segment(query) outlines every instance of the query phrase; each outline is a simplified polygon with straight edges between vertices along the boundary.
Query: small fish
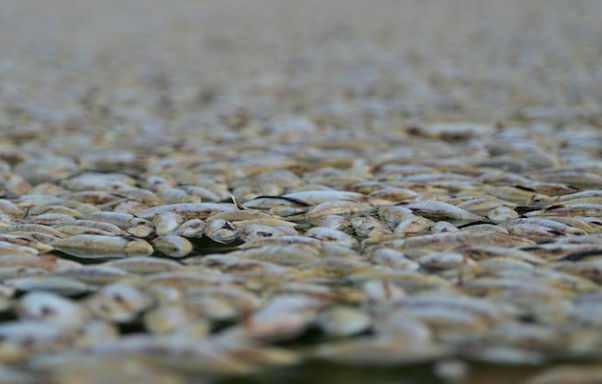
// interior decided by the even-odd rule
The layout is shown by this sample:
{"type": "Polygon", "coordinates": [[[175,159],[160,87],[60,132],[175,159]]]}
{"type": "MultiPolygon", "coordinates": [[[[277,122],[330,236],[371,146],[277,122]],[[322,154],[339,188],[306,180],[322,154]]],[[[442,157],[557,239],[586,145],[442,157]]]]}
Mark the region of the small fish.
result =
{"type": "Polygon", "coordinates": [[[576,204],[572,204],[568,205],[562,204],[549,206],[541,210],[529,212],[524,215],[528,217],[545,216],[571,216],[569,217],[578,216],[602,217],[602,204],[591,204],[580,203],[576,204]]]}
{"type": "Polygon", "coordinates": [[[442,252],[461,247],[494,246],[515,247],[528,246],[534,244],[534,242],[519,237],[493,232],[448,232],[442,233],[416,236],[411,238],[387,241],[383,244],[406,252],[411,255],[418,254],[423,250],[436,251],[442,252]]]}
{"type": "Polygon", "coordinates": [[[453,224],[463,224],[472,222],[485,220],[483,216],[476,215],[468,211],[446,203],[441,201],[420,201],[418,202],[413,202],[401,203],[401,206],[410,209],[416,214],[434,221],[443,221],[441,220],[449,221],[453,224]]]}
{"type": "Polygon", "coordinates": [[[46,292],[30,292],[21,298],[17,306],[17,312],[20,319],[39,321],[67,327],[79,327],[87,320],[88,316],[83,307],[73,301],[52,293],[46,292]]]}
{"type": "Polygon", "coordinates": [[[146,219],[152,219],[156,214],[164,212],[173,212],[178,214],[187,219],[192,219],[196,218],[203,219],[207,218],[215,214],[230,211],[234,211],[238,209],[235,204],[225,203],[182,203],[162,205],[139,211],[136,215],[141,218],[146,219]]]}
{"type": "Polygon", "coordinates": [[[273,298],[261,309],[250,317],[247,324],[241,329],[244,336],[253,339],[271,341],[290,339],[300,334],[315,320],[318,315],[319,311],[324,305],[321,301],[314,298],[302,295],[281,295],[273,298]]]}
{"type": "Polygon", "coordinates": [[[344,306],[338,306],[328,309],[319,314],[316,320],[318,326],[328,335],[336,337],[345,337],[361,333],[369,329],[371,322],[371,318],[366,314],[352,307],[344,306]]]}
{"type": "Polygon", "coordinates": [[[176,233],[181,236],[188,238],[199,238],[203,237],[206,229],[206,224],[203,220],[199,219],[191,219],[184,222],[177,228],[176,233]]]}
{"type": "Polygon", "coordinates": [[[86,258],[105,257],[145,256],[147,256],[153,253],[153,248],[149,243],[141,239],[113,236],[87,235],[76,235],[54,241],[51,245],[56,249],[72,255],[86,258]]]}
{"type": "Polygon", "coordinates": [[[327,201],[342,201],[357,202],[362,201],[366,198],[363,194],[355,192],[330,190],[318,190],[314,191],[307,191],[295,192],[284,195],[283,197],[303,201],[311,205],[318,205],[327,201]]]}
{"type": "Polygon", "coordinates": [[[305,216],[311,220],[327,215],[340,215],[344,216],[357,215],[357,214],[369,212],[373,209],[370,205],[353,201],[338,200],[330,201],[330,200],[321,203],[315,206],[308,211],[305,216]]]}
{"type": "Polygon", "coordinates": [[[306,231],[305,236],[323,241],[332,242],[342,246],[347,247],[353,248],[358,246],[358,241],[351,236],[341,231],[336,230],[328,228],[320,227],[313,227],[306,231]]]}
{"type": "Polygon", "coordinates": [[[211,219],[206,221],[205,235],[215,242],[223,244],[227,244],[237,239],[240,235],[240,231],[236,225],[231,222],[221,219],[211,219]]]}
{"type": "Polygon", "coordinates": [[[435,269],[455,269],[474,263],[474,262],[467,257],[459,253],[451,252],[443,252],[441,253],[431,253],[420,256],[417,260],[421,266],[428,268],[435,269]]]}
{"type": "Polygon", "coordinates": [[[164,235],[156,238],[151,242],[153,247],[156,251],[160,252],[168,256],[178,258],[186,256],[192,252],[193,246],[191,242],[185,238],[180,236],[174,235],[164,235]]]}
{"type": "Polygon", "coordinates": [[[597,383],[602,375],[602,365],[574,365],[564,364],[560,366],[549,368],[529,378],[526,384],[572,384],[597,383]]]}

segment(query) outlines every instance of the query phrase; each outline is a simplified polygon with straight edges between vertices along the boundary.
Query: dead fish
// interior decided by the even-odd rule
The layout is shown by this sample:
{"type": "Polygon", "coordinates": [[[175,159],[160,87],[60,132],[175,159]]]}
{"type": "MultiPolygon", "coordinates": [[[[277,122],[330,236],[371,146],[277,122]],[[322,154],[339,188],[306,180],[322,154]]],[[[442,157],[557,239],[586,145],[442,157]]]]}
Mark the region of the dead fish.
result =
{"type": "Polygon", "coordinates": [[[430,253],[420,256],[417,260],[421,266],[428,268],[435,269],[455,269],[475,263],[467,257],[459,253],[451,252],[443,252],[441,253],[430,253]]]}
{"type": "Polygon", "coordinates": [[[52,250],[51,246],[27,236],[22,236],[14,233],[0,234],[0,242],[9,243],[19,246],[23,246],[35,249],[42,253],[47,252],[52,250]]]}
{"type": "Polygon", "coordinates": [[[231,222],[221,219],[211,219],[206,221],[205,235],[215,242],[223,244],[227,244],[237,239],[240,235],[240,230],[231,222]]]}
{"type": "Polygon", "coordinates": [[[115,225],[107,222],[103,222],[90,220],[76,220],[72,225],[91,228],[101,230],[110,233],[114,235],[125,235],[125,233],[122,229],[115,225]]]}
{"type": "Polygon", "coordinates": [[[296,336],[303,332],[316,317],[319,311],[324,306],[321,301],[311,297],[300,295],[282,295],[275,297],[268,302],[265,307],[255,313],[248,319],[248,323],[241,330],[243,335],[249,338],[261,340],[285,340],[296,336]]]}
{"type": "Polygon", "coordinates": [[[199,238],[203,237],[206,228],[206,224],[203,220],[199,219],[190,219],[181,224],[176,230],[176,234],[188,238],[199,238]]]}
{"type": "Polygon", "coordinates": [[[467,226],[462,228],[462,231],[470,231],[491,232],[496,232],[500,233],[509,234],[508,230],[502,227],[496,225],[490,224],[475,224],[477,225],[473,225],[467,226]]]}
{"type": "Polygon", "coordinates": [[[52,293],[46,292],[30,292],[21,298],[17,306],[17,313],[21,319],[40,321],[67,327],[78,327],[82,325],[87,318],[87,314],[84,309],[73,301],[52,293]]]}
{"type": "Polygon", "coordinates": [[[59,270],[53,273],[54,276],[70,278],[76,279],[76,280],[91,284],[106,284],[120,280],[124,280],[130,277],[129,273],[121,269],[105,265],[82,265],[76,267],[59,270]]]}
{"type": "Polygon", "coordinates": [[[327,201],[345,201],[356,202],[364,200],[365,196],[362,194],[354,192],[331,190],[317,190],[313,191],[303,191],[290,193],[283,196],[283,197],[302,201],[312,205],[318,205],[327,201]]]}
{"type": "Polygon", "coordinates": [[[70,351],[66,356],[69,361],[73,361],[73,354],[81,355],[83,353],[94,356],[97,361],[108,356],[141,358],[154,364],[160,364],[164,367],[180,372],[205,373],[213,375],[236,374],[249,374],[266,367],[273,366],[292,364],[298,361],[294,354],[280,348],[255,347],[246,343],[229,342],[235,338],[222,337],[200,340],[196,338],[176,337],[172,334],[165,335],[130,335],[111,341],[94,345],[81,350],[70,351]]]}
{"type": "Polygon", "coordinates": [[[239,315],[237,308],[226,300],[222,298],[213,297],[205,295],[200,295],[193,297],[187,297],[185,301],[186,309],[195,317],[201,317],[213,321],[235,320],[239,315]]]}
{"type": "Polygon", "coordinates": [[[94,205],[73,200],[65,200],[58,204],[52,205],[34,206],[29,208],[29,215],[54,214],[60,214],[69,216],[78,219],[85,215],[100,211],[101,209],[94,205]]]}
{"type": "Polygon", "coordinates": [[[46,213],[40,215],[28,217],[27,219],[28,223],[35,224],[48,225],[71,224],[77,220],[69,215],[57,213],[46,213]]]}
{"type": "Polygon", "coordinates": [[[532,189],[539,194],[548,195],[546,196],[555,197],[568,194],[571,194],[579,191],[579,188],[575,186],[562,183],[544,182],[533,182],[526,185],[521,186],[523,187],[532,189]]]}
{"type": "Polygon", "coordinates": [[[539,243],[552,241],[559,237],[564,235],[562,232],[552,229],[546,226],[540,225],[533,223],[520,223],[516,224],[513,224],[505,227],[510,234],[526,238],[539,243]]]}
{"type": "Polygon", "coordinates": [[[109,150],[111,151],[101,151],[89,153],[84,153],[80,158],[80,162],[82,166],[89,170],[105,172],[110,171],[117,171],[127,169],[141,169],[146,165],[146,160],[143,155],[125,151],[109,150]]]}
{"type": "Polygon", "coordinates": [[[205,271],[201,272],[197,270],[175,270],[177,271],[162,272],[148,275],[143,277],[143,283],[152,286],[184,288],[192,288],[200,286],[217,286],[235,283],[240,279],[236,276],[217,273],[205,271]]]}
{"type": "Polygon", "coordinates": [[[387,293],[389,284],[396,284],[405,290],[410,291],[439,288],[437,289],[449,289],[450,282],[438,276],[430,274],[425,274],[418,271],[382,269],[374,268],[369,268],[363,267],[352,270],[345,274],[337,273],[337,277],[345,276],[352,281],[362,282],[377,279],[387,282],[383,288],[387,293]]]}
{"type": "Polygon", "coordinates": [[[589,172],[585,172],[580,170],[564,169],[560,169],[560,170],[537,174],[537,179],[544,181],[558,183],[575,186],[580,188],[599,189],[602,185],[602,176],[600,175],[589,172]]]}
{"type": "Polygon", "coordinates": [[[112,236],[86,235],[77,235],[70,237],[57,240],[51,244],[56,249],[74,256],[94,258],[97,257],[115,257],[138,256],[147,256],[153,253],[153,249],[151,245],[145,241],[140,239],[112,236]]]}
{"type": "Polygon", "coordinates": [[[5,233],[23,232],[26,233],[40,233],[52,236],[56,238],[64,237],[64,235],[58,231],[53,228],[46,225],[34,224],[11,224],[2,228],[2,232],[5,233]]]}
{"type": "Polygon", "coordinates": [[[552,268],[559,270],[564,271],[588,278],[594,281],[598,282],[602,282],[602,260],[599,259],[595,260],[590,260],[580,261],[569,263],[561,263],[553,265],[552,268]]]}
{"type": "Polygon", "coordinates": [[[465,224],[470,222],[486,220],[483,216],[476,215],[470,212],[447,203],[440,201],[421,201],[417,202],[409,202],[401,203],[403,207],[407,208],[413,211],[414,213],[434,221],[449,221],[456,224],[465,224]]]}
{"type": "Polygon", "coordinates": [[[99,235],[110,236],[114,235],[114,233],[98,229],[88,227],[73,225],[63,225],[55,227],[56,229],[66,236],[85,235],[99,235]]]}
{"type": "Polygon", "coordinates": [[[466,122],[459,122],[457,123],[436,123],[418,127],[412,127],[408,128],[408,132],[413,135],[422,136],[443,140],[458,141],[468,140],[472,138],[489,135],[494,132],[494,128],[490,126],[466,122]]]}
{"type": "Polygon", "coordinates": [[[351,222],[346,218],[340,215],[325,215],[312,220],[312,224],[313,224],[319,227],[324,227],[336,230],[343,231],[351,226],[351,222]]]}
{"type": "Polygon", "coordinates": [[[570,365],[566,364],[561,366],[547,369],[530,378],[527,383],[530,384],[583,384],[590,383],[592,384],[599,383],[602,376],[602,366],[598,365],[570,365]]]}
{"type": "Polygon", "coordinates": [[[128,272],[140,274],[149,274],[176,270],[182,268],[182,265],[175,261],[162,258],[150,257],[131,257],[110,261],[104,264],[105,265],[121,269],[128,272]]]}
{"type": "MultiPolygon", "coordinates": [[[[494,257],[489,259],[485,260],[478,264],[478,267],[482,267],[486,271],[494,271],[513,269],[533,269],[534,265],[524,261],[512,258],[506,257],[494,257]]],[[[464,274],[465,279],[468,272],[467,272],[465,269],[464,274]]]]}
{"type": "Polygon", "coordinates": [[[386,224],[391,228],[395,228],[399,223],[408,218],[415,216],[411,210],[405,207],[397,205],[392,206],[383,206],[379,207],[378,212],[379,217],[383,219],[386,224]]]}
{"type": "Polygon", "coordinates": [[[201,186],[197,185],[182,185],[179,189],[183,190],[192,196],[196,196],[200,197],[201,201],[218,202],[224,200],[224,195],[217,192],[201,186]]]}
{"type": "Polygon", "coordinates": [[[545,216],[579,216],[602,217],[602,204],[588,204],[581,203],[568,205],[563,204],[550,206],[541,210],[529,212],[524,215],[528,217],[545,216]]]}
{"type": "Polygon", "coordinates": [[[215,214],[225,212],[238,210],[237,209],[236,205],[228,203],[211,203],[183,203],[162,205],[142,210],[136,213],[137,216],[144,219],[152,219],[157,214],[164,212],[173,212],[178,214],[187,219],[192,219],[196,218],[203,219],[207,218],[215,214]]]}
{"type": "Polygon", "coordinates": [[[175,235],[166,235],[158,237],[152,241],[152,245],[156,251],[158,251],[168,256],[180,258],[185,256],[191,253],[193,249],[193,245],[190,241],[183,237],[175,235]]]}
{"type": "Polygon", "coordinates": [[[124,194],[107,191],[99,190],[84,190],[81,191],[69,193],[64,196],[66,199],[78,201],[91,204],[100,205],[110,203],[116,201],[123,201],[126,197],[124,194]]]}
{"type": "Polygon", "coordinates": [[[468,211],[474,214],[479,216],[483,216],[488,215],[491,211],[495,209],[499,209],[503,207],[511,209],[515,207],[516,205],[512,203],[497,199],[493,198],[474,198],[467,201],[460,203],[456,205],[457,207],[468,211]]]}
{"type": "Polygon", "coordinates": [[[535,200],[538,201],[545,201],[550,198],[544,195],[538,194],[532,189],[527,189],[514,186],[504,185],[497,185],[493,186],[485,186],[484,188],[487,193],[499,199],[523,206],[527,206],[531,202],[535,200]]]}
{"type": "Polygon", "coordinates": [[[312,220],[327,215],[341,215],[346,216],[369,212],[373,208],[369,205],[352,201],[337,200],[333,201],[326,201],[319,204],[310,209],[305,215],[308,219],[312,220]]]}
{"type": "Polygon", "coordinates": [[[231,253],[230,256],[265,261],[281,265],[306,265],[311,262],[315,261],[319,253],[318,250],[301,245],[289,246],[277,245],[245,249],[237,253],[231,253]]]}
{"type": "Polygon", "coordinates": [[[602,189],[589,189],[591,190],[586,190],[554,197],[549,201],[550,205],[554,204],[575,203],[585,203],[602,204],[602,189]]]}
{"type": "Polygon", "coordinates": [[[371,324],[371,319],[369,316],[355,308],[346,306],[336,306],[320,313],[316,321],[319,327],[328,335],[336,337],[345,337],[361,333],[367,330],[371,324]]]}
{"type": "Polygon", "coordinates": [[[105,286],[99,291],[87,300],[87,306],[95,315],[103,319],[119,323],[131,321],[140,313],[151,305],[152,301],[150,297],[139,289],[129,284],[116,282],[105,286]]]}
{"type": "Polygon", "coordinates": [[[375,319],[374,329],[377,334],[393,338],[399,338],[403,340],[414,341],[417,343],[427,343],[431,341],[433,337],[432,331],[429,328],[425,323],[400,310],[393,310],[393,311],[379,318],[375,319]]]}
{"type": "Polygon", "coordinates": [[[57,262],[56,257],[52,256],[40,255],[0,255],[0,267],[29,267],[42,269],[50,271],[53,270],[57,267],[57,262]]]}
{"type": "Polygon", "coordinates": [[[384,234],[391,233],[390,229],[382,222],[373,217],[367,216],[361,217],[356,217],[351,220],[351,223],[354,229],[356,234],[361,237],[368,237],[376,232],[380,232],[384,234]]]}
{"type": "Polygon", "coordinates": [[[403,270],[416,270],[419,268],[419,264],[411,259],[405,256],[405,254],[397,250],[376,246],[366,252],[370,258],[375,264],[388,266],[394,269],[403,270]]]}
{"type": "Polygon", "coordinates": [[[272,285],[274,280],[278,281],[286,277],[292,278],[294,274],[286,267],[277,263],[248,258],[225,256],[214,256],[210,255],[199,258],[194,257],[186,260],[186,264],[197,265],[202,265],[217,271],[235,274],[246,278],[246,286],[250,287],[254,286],[252,278],[262,279],[259,283],[272,285]]]}
{"type": "Polygon", "coordinates": [[[280,216],[270,214],[262,211],[254,210],[237,210],[235,211],[229,211],[215,214],[210,218],[214,219],[218,219],[235,222],[239,221],[243,221],[263,219],[267,220],[276,219],[280,219],[280,216]]]}
{"type": "Polygon", "coordinates": [[[263,238],[267,238],[283,236],[294,235],[298,234],[294,228],[290,226],[281,226],[279,227],[267,225],[255,224],[244,222],[238,222],[238,226],[241,227],[239,238],[243,241],[252,241],[263,238]]]}
{"type": "Polygon", "coordinates": [[[510,230],[512,232],[512,228],[517,225],[524,225],[522,224],[539,226],[547,228],[555,232],[556,235],[568,235],[577,236],[586,235],[586,232],[578,228],[575,228],[571,226],[555,220],[544,218],[533,217],[529,218],[520,218],[508,220],[498,224],[499,225],[510,230]]]}
{"type": "Polygon", "coordinates": [[[315,356],[319,358],[340,363],[358,365],[381,366],[392,366],[402,364],[409,364],[430,361],[436,359],[444,354],[443,350],[431,343],[425,342],[419,343],[414,340],[408,340],[400,338],[382,337],[371,337],[367,336],[323,345],[317,347],[315,351],[315,356]]]}
{"type": "Polygon", "coordinates": [[[303,236],[282,236],[278,237],[272,237],[257,239],[247,243],[241,245],[240,248],[243,249],[266,246],[271,245],[306,245],[311,247],[318,248],[322,246],[322,242],[320,240],[303,236]]]}
{"type": "Polygon", "coordinates": [[[452,224],[446,221],[438,221],[430,228],[430,233],[434,233],[459,232],[461,230],[452,224]]]}
{"type": "Polygon", "coordinates": [[[271,211],[274,209],[284,208],[285,209],[284,213],[289,211],[298,213],[307,211],[311,205],[307,202],[292,198],[281,196],[258,196],[251,200],[244,203],[243,206],[246,209],[269,209],[271,213],[276,214],[279,216],[287,216],[293,213],[285,214],[282,212],[277,213],[271,211]]]}
{"type": "Polygon", "coordinates": [[[133,215],[128,213],[115,212],[107,211],[101,211],[86,215],[84,218],[86,220],[108,223],[112,224],[122,229],[127,230],[132,227],[141,224],[151,224],[147,221],[142,219],[137,218],[133,215]]]}
{"type": "Polygon", "coordinates": [[[148,237],[153,233],[155,229],[151,222],[144,220],[140,220],[128,228],[127,227],[127,232],[133,236],[140,238],[144,238],[148,237]]]}
{"type": "Polygon", "coordinates": [[[156,192],[161,201],[169,204],[178,203],[200,203],[202,199],[201,200],[201,196],[189,193],[189,192],[181,188],[163,188],[156,192]]]}
{"type": "Polygon", "coordinates": [[[367,198],[369,203],[373,206],[387,205],[396,203],[401,202],[407,200],[414,199],[418,194],[418,193],[408,188],[389,187],[385,187],[370,193],[367,198]]]}
{"type": "Polygon", "coordinates": [[[11,242],[3,241],[0,240],[0,255],[36,255],[39,253],[38,249],[32,247],[19,245],[15,244],[11,242]]]}
{"type": "Polygon", "coordinates": [[[21,218],[25,216],[25,211],[24,211],[12,202],[10,200],[4,199],[0,199],[0,212],[6,214],[7,214],[16,218],[21,218]]]}
{"type": "Polygon", "coordinates": [[[583,217],[575,216],[577,217],[561,216],[546,216],[546,218],[578,229],[586,233],[591,234],[598,233],[602,232],[602,219],[598,219],[593,217],[583,217]]]}
{"type": "MultiPolygon", "coordinates": [[[[160,305],[157,307],[151,309],[145,313],[143,319],[145,327],[148,331],[154,334],[174,334],[178,329],[183,330],[186,326],[190,324],[193,319],[192,315],[180,304],[173,303],[170,305],[160,305]]],[[[205,326],[203,330],[204,332],[203,336],[207,333],[208,327],[206,323],[203,323],[205,326]]]]}
{"type": "Polygon", "coordinates": [[[600,248],[600,244],[582,243],[569,243],[555,242],[553,243],[545,243],[519,248],[522,250],[547,260],[554,260],[563,258],[573,254],[578,254],[582,252],[598,251],[600,248]]]}
{"type": "Polygon", "coordinates": [[[36,276],[32,277],[22,277],[7,279],[3,282],[6,286],[12,287],[20,291],[28,292],[33,291],[44,291],[68,296],[81,294],[89,292],[91,289],[89,285],[83,282],[70,278],[50,276],[36,276]]]}
{"type": "Polygon", "coordinates": [[[133,200],[126,200],[116,205],[112,210],[116,213],[121,213],[135,215],[140,211],[148,208],[148,206],[144,204],[137,202],[133,200]]]}
{"type": "Polygon", "coordinates": [[[211,319],[218,319],[231,318],[231,315],[237,316],[242,315],[249,311],[253,311],[258,309],[264,304],[263,299],[254,293],[247,290],[247,289],[235,286],[224,286],[210,287],[209,286],[186,290],[184,301],[187,306],[190,306],[192,302],[200,298],[204,298],[217,299],[224,303],[229,307],[227,311],[231,313],[224,317],[224,313],[219,314],[213,302],[209,302],[209,305],[204,307],[207,309],[206,316],[211,319]]]}
{"type": "Polygon", "coordinates": [[[437,251],[441,252],[461,247],[495,246],[514,247],[525,247],[534,244],[532,241],[514,236],[493,232],[448,232],[435,234],[417,236],[405,239],[394,240],[386,241],[383,245],[402,250],[406,252],[410,255],[420,253],[421,250],[437,251]]]}
{"type": "Polygon", "coordinates": [[[513,248],[499,247],[485,246],[483,247],[472,247],[460,250],[464,254],[477,261],[486,260],[493,258],[510,258],[527,262],[534,265],[542,265],[546,263],[544,259],[532,254],[529,252],[513,248]]]}
{"type": "Polygon", "coordinates": [[[99,190],[104,190],[119,191],[133,188],[135,181],[133,178],[123,174],[113,173],[95,173],[89,172],[64,180],[60,183],[62,187],[74,191],[81,191],[98,189],[99,190]]]}
{"type": "Polygon", "coordinates": [[[328,228],[320,227],[313,227],[306,231],[305,236],[317,239],[323,241],[333,242],[342,246],[347,247],[358,247],[358,241],[351,236],[343,232],[328,228]]]}
{"type": "Polygon", "coordinates": [[[393,233],[401,235],[419,234],[427,231],[433,227],[437,223],[421,216],[411,214],[411,216],[407,217],[398,223],[393,229],[393,233]]]}
{"type": "Polygon", "coordinates": [[[498,318],[501,314],[500,308],[493,302],[487,299],[475,298],[467,295],[439,292],[429,292],[427,293],[421,293],[406,297],[395,303],[395,307],[406,308],[418,308],[418,309],[430,307],[437,308],[444,308],[455,309],[492,321],[498,318]]]}
{"type": "Polygon", "coordinates": [[[0,353],[3,357],[3,361],[7,361],[14,360],[18,361],[42,352],[48,352],[64,348],[70,345],[76,337],[76,333],[73,328],[60,324],[28,320],[13,321],[0,324],[0,353]]]}
{"type": "Polygon", "coordinates": [[[513,208],[502,206],[497,208],[493,209],[486,214],[486,216],[489,220],[495,224],[497,224],[513,219],[519,218],[519,214],[513,208]]]}

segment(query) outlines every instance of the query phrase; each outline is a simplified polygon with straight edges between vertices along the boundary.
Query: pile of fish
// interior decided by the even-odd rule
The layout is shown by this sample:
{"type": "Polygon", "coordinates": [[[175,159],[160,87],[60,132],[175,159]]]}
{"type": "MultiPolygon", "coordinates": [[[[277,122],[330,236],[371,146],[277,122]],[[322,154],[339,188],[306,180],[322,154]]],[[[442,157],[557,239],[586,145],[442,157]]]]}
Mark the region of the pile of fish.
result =
{"type": "Polygon", "coordinates": [[[60,154],[60,148],[33,140],[21,148],[6,142],[0,150],[3,197],[0,201],[0,306],[8,319],[0,323],[0,359],[6,366],[0,375],[14,381],[26,374],[10,366],[25,366],[36,372],[49,372],[59,381],[106,374],[107,370],[145,380],[179,381],[175,371],[211,376],[253,373],[271,367],[318,359],[341,363],[398,365],[455,358],[506,364],[535,364],[558,359],[582,360],[601,357],[602,349],[602,162],[599,157],[602,135],[594,128],[571,132],[549,127],[535,134],[523,127],[493,127],[468,123],[438,123],[398,130],[383,137],[321,142],[301,133],[283,150],[275,138],[266,143],[230,141],[221,144],[220,152],[175,148],[163,155],[150,146],[143,151],[95,150],[76,158],[60,154]],[[311,331],[321,334],[319,343],[301,348],[281,346],[311,331]],[[151,361],[155,370],[135,369],[151,361]],[[41,158],[35,152],[54,152],[41,158]]]}
{"type": "Polygon", "coordinates": [[[532,366],[530,384],[600,382],[602,355],[602,50],[602,2],[522,1],[487,2],[353,1],[346,0],[289,2],[270,0],[84,2],[0,1],[0,145],[0,383],[225,383],[315,365],[346,367],[425,367],[442,382],[463,383],[477,366],[532,366]]]}

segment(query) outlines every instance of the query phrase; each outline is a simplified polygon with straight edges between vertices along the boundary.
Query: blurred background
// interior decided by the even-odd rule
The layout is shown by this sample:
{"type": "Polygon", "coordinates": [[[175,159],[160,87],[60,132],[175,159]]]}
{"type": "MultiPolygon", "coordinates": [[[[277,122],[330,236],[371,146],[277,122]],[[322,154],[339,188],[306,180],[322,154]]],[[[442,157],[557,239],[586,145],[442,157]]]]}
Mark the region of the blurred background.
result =
{"type": "Polygon", "coordinates": [[[77,1],[64,0],[2,0],[0,6],[0,102],[5,111],[61,117],[81,113],[76,103],[93,103],[112,116],[128,115],[126,121],[149,118],[173,122],[185,113],[197,113],[208,107],[224,110],[242,108],[260,116],[307,112],[320,119],[339,114],[340,125],[352,126],[381,116],[384,128],[407,121],[426,119],[469,119],[495,122],[506,119],[548,117],[560,121],[579,119],[599,122],[602,88],[602,2],[595,0],[535,0],[479,1],[314,0],[294,1],[268,0],[129,0],[77,1]],[[127,104],[139,113],[119,110],[127,104]]]}

